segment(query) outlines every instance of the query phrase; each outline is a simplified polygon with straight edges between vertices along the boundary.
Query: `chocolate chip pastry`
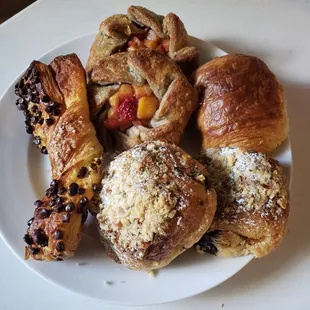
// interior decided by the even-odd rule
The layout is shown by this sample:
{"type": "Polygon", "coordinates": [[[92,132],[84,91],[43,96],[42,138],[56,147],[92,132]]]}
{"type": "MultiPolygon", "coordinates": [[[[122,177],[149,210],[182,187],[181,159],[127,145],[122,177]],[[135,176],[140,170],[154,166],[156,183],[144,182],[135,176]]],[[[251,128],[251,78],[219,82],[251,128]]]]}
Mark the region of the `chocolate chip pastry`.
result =
{"type": "Polygon", "coordinates": [[[103,149],[96,137],[96,133],[89,116],[85,72],[79,59],[74,53],[66,56],[58,56],[49,66],[34,60],[16,86],[17,106],[25,115],[26,132],[34,135],[34,142],[44,154],[48,153],[51,165],[53,179],[43,198],[35,202],[34,217],[27,222],[29,226],[24,239],[27,244],[25,251],[26,260],[31,256],[37,260],[62,260],[73,255],[80,242],[81,236],[82,222],[86,220],[87,214],[87,208],[94,196],[95,192],[100,190],[101,168],[103,157],[103,149]]]}
{"type": "Polygon", "coordinates": [[[117,150],[125,150],[145,141],[156,140],[163,140],[170,143],[178,144],[191,115],[197,109],[198,101],[196,91],[190,84],[180,69],[172,59],[157,51],[150,49],[143,49],[117,54],[107,57],[99,63],[91,72],[89,78],[91,82],[100,85],[100,93],[104,94],[105,100],[101,101],[99,105],[90,100],[90,109],[92,118],[99,136],[106,149],[110,149],[106,137],[107,131],[111,134],[117,150]]]}

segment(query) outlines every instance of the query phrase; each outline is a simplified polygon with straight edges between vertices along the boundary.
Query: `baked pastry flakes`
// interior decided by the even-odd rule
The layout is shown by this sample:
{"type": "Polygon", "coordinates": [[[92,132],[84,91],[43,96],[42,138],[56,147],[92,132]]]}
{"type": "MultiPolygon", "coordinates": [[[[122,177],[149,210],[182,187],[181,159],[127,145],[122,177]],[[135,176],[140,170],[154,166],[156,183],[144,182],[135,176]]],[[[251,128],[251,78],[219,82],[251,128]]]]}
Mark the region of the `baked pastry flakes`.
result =
{"type": "Polygon", "coordinates": [[[86,220],[88,204],[90,204],[96,190],[100,190],[100,184],[102,173],[101,168],[103,157],[103,149],[96,137],[96,133],[89,116],[85,72],[79,59],[74,53],[66,56],[59,56],[48,66],[38,61],[34,61],[16,85],[16,93],[19,97],[16,102],[19,110],[23,111],[26,119],[26,132],[34,135],[34,143],[40,148],[42,153],[49,155],[53,179],[43,198],[35,202],[34,217],[27,222],[29,226],[24,239],[27,244],[25,251],[26,260],[31,256],[37,260],[62,260],[73,255],[80,242],[81,236],[82,222],[86,220]]]}
{"type": "Polygon", "coordinates": [[[101,98],[100,100],[90,100],[90,107],[91,115],[100,139],[107,149],[111,149],[106,142],[107,129],[112,134],[117,150],[125,150],[145,141],[156,140],[162,140],[171,143],[178,144],[190,117],[197,107],[198,103],[195,89],[191,86],[174,61],[161,53],[150,49],[144,49],[123,53],[119,53],[106,58],[93,69],[89,77],[91,83],[101,85],[91,96],[101,98]]]}
{"type": "Polygon", "coordinates": [[[282,87],[275,76],[263,61],[256,57],[241,55],[227,55],[212,60],[197,69],[191,78],[194,86],[198,91],[201,104],[198,115],[197,123],[203,138],[203,149],[210,147],[237,146],[250,150],[255,150],[261,152],[271,152],[288,136],[288,122],[285,99],[282,87]]]}
{"type": "Polygon", "coordinates": [[[198,65],[198,49],[190,45],[189,38],[185,28],[182,22],[177,15],[170,13],[165,17],[157,14],[141,6],[130,6],[127,11],[127,15],[123,14],[117,14],[109,17],[100,24],[99,31],[91,48],[86,68],[88,76],[96,65],[110,55],[121,52],[149,48],[156,50],[167,55],[178,63],[185,73],[191,73],[198,65]]]}
{"type": "Polygon", "coordinates": [[[192,158],[177,146],[162,142],[157,141],[140,144],[121,154],[112,162],[105,172],[102,191],[100,195],[102,202],[97,218],[102,239],[109,256],[131,269],[138,270],[152,270],[166,266],[175,258],[198,241],[211,225],[216,206],[216,195],[214,189],[205,190],[205,170],[202,165],[192,158]]]}
{"type": "Polygon", "coordinates": [[[206,166],[210,186],[217,191],[217,210],[210,229],[199,242],[197,247],[199,251],[203,251],[220,256],[238,256],[252,254],[256,257],[265,256],[278,247],[285,234],[289,213],[289,193],[286,178],[278,162],[261,153],[245,151],[239,148],[210,148],[203,151],[200,159],[206,166]]]}

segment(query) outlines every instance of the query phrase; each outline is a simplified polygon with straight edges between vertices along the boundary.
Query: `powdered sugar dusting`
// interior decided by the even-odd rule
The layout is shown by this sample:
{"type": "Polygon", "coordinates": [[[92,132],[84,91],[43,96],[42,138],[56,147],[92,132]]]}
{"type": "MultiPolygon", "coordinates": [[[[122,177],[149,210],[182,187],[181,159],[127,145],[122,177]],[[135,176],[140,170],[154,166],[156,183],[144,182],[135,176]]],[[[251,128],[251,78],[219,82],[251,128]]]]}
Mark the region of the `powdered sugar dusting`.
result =
{"type": "MultiPolygon", "coordinates": [[[[258,214],[263,218],[269,218],[277,220],[284,216],[288,201],[288,191],[284,175],[279,165],[273,160],[268,158],[265,154],[254,152],[245,152],[238,148],[232,148],[226,147],[217,149],[215,148],[207,149],[203,155],[206,162],[211,184],[216,189],[218,196],[218,208],[217,215],[220,219],[227,220],[232,223],[238,219],[240,220],[240,213],[253,214],[258,214]]],[[[258,225],[255,221],[248,219],[244,219],[245,223],[250,226],[258,225]]]]}

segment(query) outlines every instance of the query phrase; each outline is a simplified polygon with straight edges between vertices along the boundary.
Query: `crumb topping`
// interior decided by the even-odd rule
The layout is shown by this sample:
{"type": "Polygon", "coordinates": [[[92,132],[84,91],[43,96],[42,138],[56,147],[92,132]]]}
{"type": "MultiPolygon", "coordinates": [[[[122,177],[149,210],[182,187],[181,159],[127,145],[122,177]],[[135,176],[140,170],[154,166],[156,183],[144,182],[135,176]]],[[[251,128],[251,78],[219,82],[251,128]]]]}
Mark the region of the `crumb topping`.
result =
{"type": "Polygon", "coordinates": [[[204,184],[204,175],[203,168],[187,154],[177,147],[161,142],[152,142],[139,145],[117,157],[106,171],[102,184],[100,212],[97,216],[101,230],[104,231],[106,237],[114,244],[118,244],[123,250],[134,252],[135,257],[143,259],[144,249],[157,236],[165,236],[169,220],[175,217],[178,209],[186,207],[186,196],[191,194],[184,192],[183,184],[189,180],[204,184]]]}
{"type": "MultiPolygon", "coordinates": [[[[225,148],[210,148],[205,151],[203,160],[207,162],[207,169],[209,173],[211,186],[217,191],[218,197],[218,207],[217,216],[226,221],[232,222],[240,217],[240,213],[247,212],[259,214],[262,218],[269,218],[276,220],[284,216],[288,201],[288,194],[286,182],[280,167],[276,161],[268,158],[265,154],[254,152],[245,152],[237,148],[223,147],[225,148]]],[[[256,225],[255,221],[248,219],[246,224],[254,226],[256,225]]]]}

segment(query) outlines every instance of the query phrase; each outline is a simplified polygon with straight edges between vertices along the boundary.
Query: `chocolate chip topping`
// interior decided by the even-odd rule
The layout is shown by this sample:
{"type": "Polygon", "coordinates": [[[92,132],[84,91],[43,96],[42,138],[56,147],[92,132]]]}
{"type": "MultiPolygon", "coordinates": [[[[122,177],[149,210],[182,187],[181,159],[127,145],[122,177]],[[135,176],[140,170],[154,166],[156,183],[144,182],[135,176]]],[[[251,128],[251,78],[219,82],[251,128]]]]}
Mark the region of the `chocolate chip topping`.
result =
{"type": "Polygon", "coordinates": [[[95,163],[91,163],[91,169],[95,171],[97,168],[97,164],[95,163]]]}
{"type": "Polygon", "coordinates": [[[64,209],[64,205],[62,204],[58,204],[54,206],[53,209],[58,213],[62,212],[64,209]]]}
{"type": "Polygon", "coordinates": [[[28,134],[32,134],[33,132],[33,128],[26,120],[25,125],[26,131],[28,134]]]}
{"type": "Polygon", "coordinates": [[[67,223],[69,223],[70,219],[70,214],[66,213],[65,213],[62,218],[62,222],[67,223]]]}
{"type": "Polygon", "coordinates": [[[51,181],[50,186],[51,187],[57,187],[58,185],[58,180],[55,179],[51,181]]]}
{"type": "Polygon", "coordinates": [[[65,211],[70,212],[72,212],[75,208],[75,206],[73,202],[69,202],[65,207],[65,211]]]}
{"type": "Polygon", "coordinates": [[[53,107],[49,106],[48,105],[45,109],[46,113],[51,114],[53,110],[53,107]]]}
{"type": "Polygon", "coordinates": [[[41,149],[41,153],[44,154],[48,154],[48,152],[45,146],[44,145],[41,149]]]}
{"type": "Polygon", "coordinates": [[[41,138],[38,136],[37,135],[33,141],[34,144],[37,145],[41,144],[41,138]]]}
{"type": "Polygon", "coordinates": [[[85,193],[85,189],[81,187],[79,187],[78,192],[79,195],[83,195],[85,193]]]}
{"type": "Polygon", "coordinates": [[[32,218],[28,220],[27,225],[29,226],[33,223],[34,217],[32,217],[32,218]]]}
{"type": "Polygon", "coordinates": [[[42,98],[42,101],[45,102],[49,102],[50,101],[50,97],[46,95],[45,94],[42,98]]]}
{"type": "Polygon", "coordinates": [[[58,242],[56,245],[56,250],[60,252],[63,252],[65,249],[64,243],[62,242],[58,242]]]}
{"type": "Polygon", "coordinates": [[[96,192],[100,191],[102,189],[102,185],[99,183],[97,184],[93,184],[92,187],[93,191],[96,192]]]}
{"type": "Polygon", "coordinates": [[[35,242],[40,245],[42,246],[46,246],[47,244],[47,239],[42,230],[41,229],[37,229],[35,230],[34,230],[33,234],[33,238],[34,242],[35,242]]]}
{"type": "Polygon", "coordinates": [[[65,193],[67,191],[65,187],[63,187],[63,186],[58,189],[58,194],[61,195],[65,193]]]}
{"type": "Polygon", "coordinates": [[[59,240],[63,238],[63,232],[61,230],[57,230],[53,233],[53,237],[55,240],[59,240]]]}
{"type": "Polygon", "coordinates": [[[49,217],[51,212],[49,212],[51,211],[45,208],[43,208],[39,211],[39,215],[40,219],[48,218],[49,217]]]}
{"type": "Polygon", "coordinates": [[[34,207],[37,208],[43,205],[43,202],[40,200],[36,200],[34,203],[34,207]]]}
{"type": "Polygon", "coordinates": [[[48,126],[50,126],[54,124],[54,119],[52,118],[47,118],[45,121],[48,126]]]}
{"type": "MultiPolygon", "coordinates": [[[[36,113],[38,109],[38,106],[37,105],[33,105],[31,109],[32,112],[36,113]]],[[[20,97],[20,99],[21,99],[21,98],[20,97]]]]}
{"type": "Polygon", "coordinates": [[[29,234],[25,234],[23,239],[25,242],[26,243],[29,245],[32,245],[33,243],[33,239],[29,234]]]}
{"type": "Polygon", "coordinates": [[[87,205],[89,201],[87,197],[82,197],[79,202],[81,206],[86,206],[87,205]]]}
{"type": "Polygon", "coordinates": [[[52,196],[56,195],[57,191],[57,188],[55,187],[51,187],[46,190],[46,194],[48,197],[52,197],[52,196]]]}
{"type": "Polygon", "coordinates": [[[88,171],[87,167],[83,166],[82,166],[79,171],[77,175],[77,177],[82,179],[83,178],[87,176],[88,175],[88,171]]]}
{"type": "Polygon", "coordinates": [[[79,187],[77,183],[72,183],[71,185],[70,183],[69,189],[68,191],[70,196],[74,196],[78,193],[78,189],[79,187]]]}
{"type": "Polygon", "coordinates": [[[40,250],[39,248],[31,248],[30,250],[32,255],[36,255],[39,254],[40,250]]]}

